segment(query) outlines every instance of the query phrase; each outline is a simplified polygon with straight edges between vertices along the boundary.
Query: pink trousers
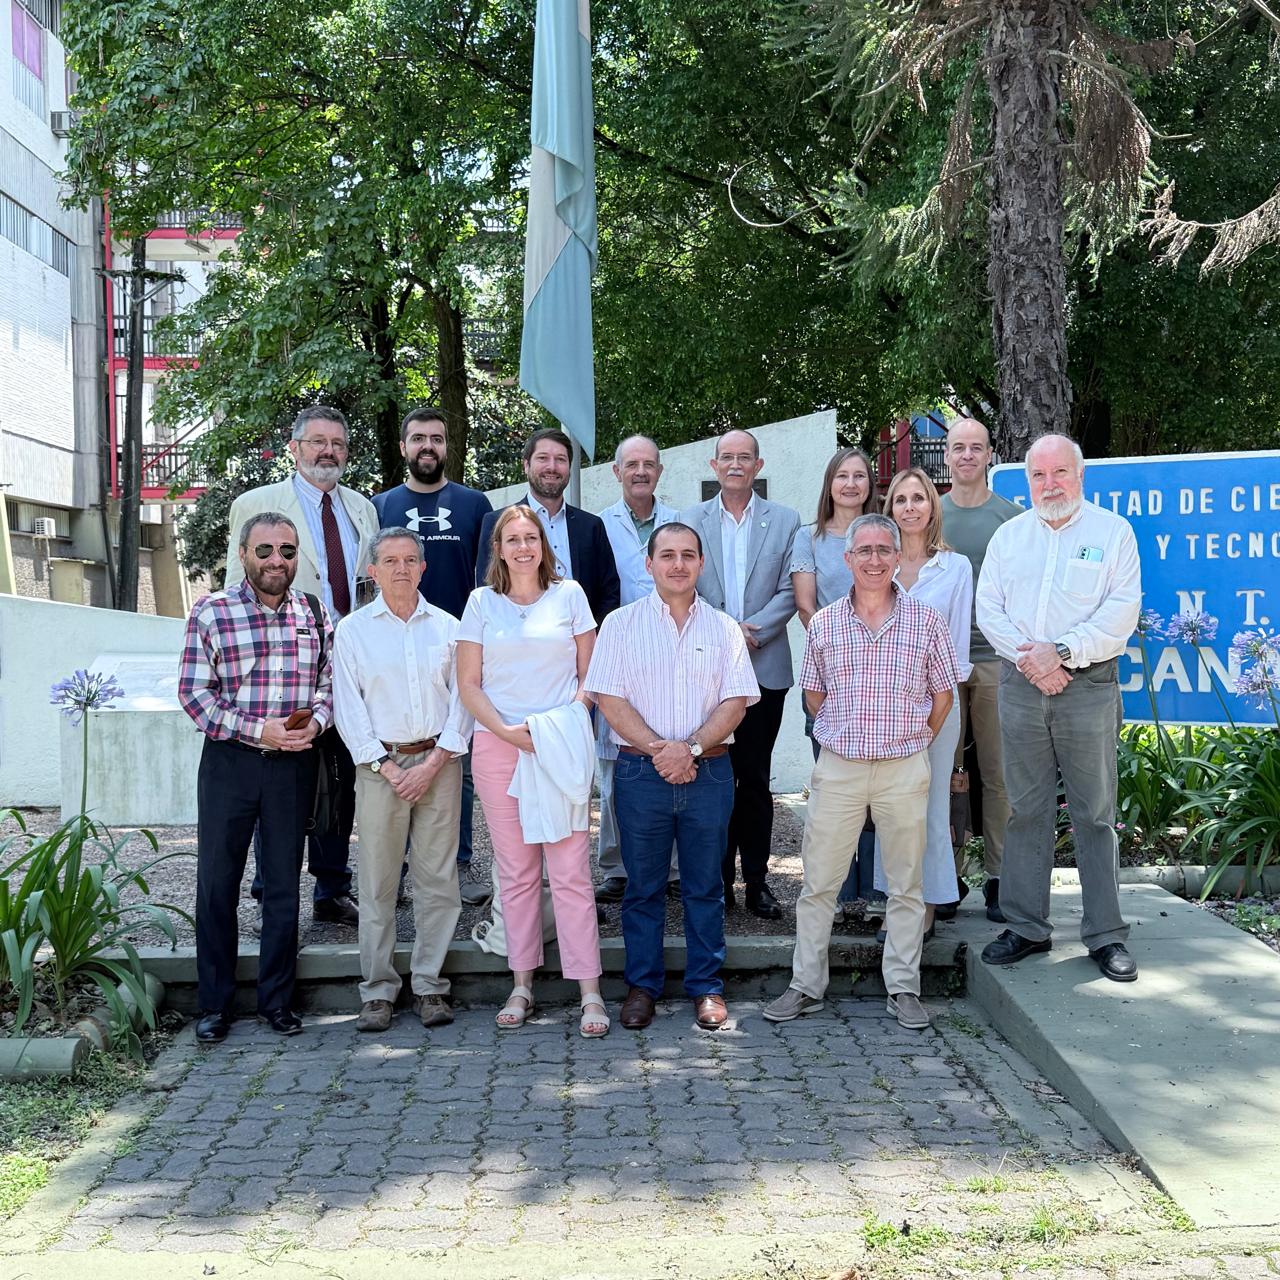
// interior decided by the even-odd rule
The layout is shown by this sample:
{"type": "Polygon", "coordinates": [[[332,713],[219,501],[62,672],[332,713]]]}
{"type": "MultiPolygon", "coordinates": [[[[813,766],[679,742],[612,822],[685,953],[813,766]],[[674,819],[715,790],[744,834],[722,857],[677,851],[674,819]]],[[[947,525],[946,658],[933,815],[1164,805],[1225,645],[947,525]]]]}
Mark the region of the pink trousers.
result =
{"type": "Polygon", "coordinates": [[[552,896],[563,977],[576,980],[597,978],[602,974],[596,910],[589,861],[589,832],[576,832],[564,840],[546,844],[527,844],[519,820],[518,801],[507,794],[517,763],[519,750],[486,731],[477,731],[472,743],[472,773],[493,845],[511,968],[514,972],[539,969],[544,959],[541,920],[542,873],[544,857],[552,896]]]}

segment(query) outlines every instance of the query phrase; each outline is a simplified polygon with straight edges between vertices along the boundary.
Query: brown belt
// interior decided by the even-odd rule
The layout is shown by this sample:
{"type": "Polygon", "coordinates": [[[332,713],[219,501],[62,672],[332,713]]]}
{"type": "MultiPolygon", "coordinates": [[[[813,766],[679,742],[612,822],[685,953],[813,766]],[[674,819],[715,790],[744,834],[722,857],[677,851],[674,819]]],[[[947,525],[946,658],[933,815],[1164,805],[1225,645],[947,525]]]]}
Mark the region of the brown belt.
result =
{"type": "Polygon", "coordinates": [[[383,741],[382,746],[390,754],[416,755],[424,753],[434,748],[437,742],[437,738],[433,737],[428,739],[407,743],[394,743],[383,741]]]}
{"type": "MultiPolygon", "coordinates": [[[[722,743],[711,747],[705,748],[697,759],[707,759],[725,755],[728,751],[727,745],[722,743]]],[[[643,757],[651,756],[650,752],[643,752],[628,746],[619,746],[619,752],[643,757]]]]}

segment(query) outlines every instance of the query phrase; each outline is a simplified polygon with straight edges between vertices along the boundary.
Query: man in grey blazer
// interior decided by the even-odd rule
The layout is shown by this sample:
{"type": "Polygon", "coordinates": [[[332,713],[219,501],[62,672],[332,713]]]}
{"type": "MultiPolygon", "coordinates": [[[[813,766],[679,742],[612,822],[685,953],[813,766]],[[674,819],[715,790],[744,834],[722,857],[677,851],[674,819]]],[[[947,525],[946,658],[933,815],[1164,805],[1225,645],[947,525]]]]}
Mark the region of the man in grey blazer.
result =
{"type": "Polygon", "coordinates": [[[763,465],[756,440],[748,431],[731,430],[719,438],[711,465],[721,488],[719,495],[684,512],[680,520],[699,531],[705,548],[704,568],[698,582],[699,595],[740,622],[762,696],[735,729],[730,751],[735,777],[735,800],[722,867],[727,905],[732,905],[737,860],[740,856],[747,909],[762,919],[780,919],[783,912],[766,881],[772,834],[771,756],[781,723],[786,692],[792,683],[792,663],[786,627],[796,608],[789,570],[791,545],[800,522],[797,512],[756,495],[753,484],[763,465]]]}
{"type": "MultiPolygon", "coordinates": [[[[283,513],[295,524],[298,533],[297,568],[292,587],[298,592],[316,595],[326,605],[335,625],[357,605],[358,584],[367,576],[370,545],[379,528],[377,513],[368,499],[338,483],[347,462],[349,431],[345,416],[335,408],[319,405],[302,410],[295,419],[288,448],[295,465],[295,474],[287,480],[249,490],[234,500],[229,518],[230,534],[225,587],[233,587],[245,577],[237,542],[244,521],[267,510],[283,513]]],[[[355,766],[335,729],[331,727],[316,740],[316,747],[334,755],[342,783],[339,829],[330,835],[308,839],[308,867],[315,879],[313,919],[356,926],[359,913],[352,899],[349,844],[354,821],[355,766]]],[[[261,881],[255,875],[253,896],[260,901],[261,881]]]]}

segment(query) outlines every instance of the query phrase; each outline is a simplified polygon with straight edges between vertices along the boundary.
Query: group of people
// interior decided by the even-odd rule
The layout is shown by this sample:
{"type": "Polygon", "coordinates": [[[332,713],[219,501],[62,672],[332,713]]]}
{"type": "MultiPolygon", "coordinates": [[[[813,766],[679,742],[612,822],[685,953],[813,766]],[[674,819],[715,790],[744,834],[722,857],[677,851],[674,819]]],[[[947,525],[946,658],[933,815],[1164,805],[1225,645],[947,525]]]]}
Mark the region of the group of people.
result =
{"type": "Polygon", "coordinates": [[[181,664],[180,701],[207,738],[200,768],[197,934],[201,1042],[226,1038],[234,995],[239,887],[252,844],[261,904],[258,1015],[283,1035],[302,1030],[292,1003],[298,932],[298,886],[321,762],[338,816],[309,841],[317,919],[355,917],[360,933],[362,1031],[389,1027],[402,986],[394,964],[396,902],[407,862],[416,928],[410,967],[414,1011],[427,1028],[453,1020],[443,965],[468,886],[481,901],[490,891],[468,875],[473,782],[493,841],[494,884],[514,986],[496,1022],[517,1029],[532,1015],[548,914],[553,915],[564,976],[580,983],[582,1036],[605,1036],[612,1022],[601,992],[597,902],[620,901],[627,993],[618,1015],[624,1028],[646,1027],[664,990],[663,939],[667,897],[681,898],[686,942],[685,988],[700,1028],[724,1025],[725,915],[741,874],[744,908],[765,920],[783,916],[768,879],[772,826],[771,761],[793,672],[787,625],[797,612],[806,633],[800,680],[815,759],[805,826],[792,984],[763,1014],[780,1023],[822,1007],[837,902],[860,896],[882,915],[887,1009],[907,1028],[930,1024],[920,997],[920,954],[935,920],[952,917],[966,888],[958,876],[951,796],[967,787],[966,744],[973,744],[982,780],[987,916],[1010,926],[983,953],[997,964],[1049,949],[1048,892],[1059,772],[1075,822],[1085,909],[1083,939],[1106,977],[1135,978],[1116,888],[1115,739],[1121,713],[1115,661],[1133,630],[1141,597],[1136,546],[1127,522],[1082,499],[1083,456],[1067,437],[1042,436],[1026,457],[1032,508],[1026,512],[989,490],[990,438],[980,421],[960,418],[947,434],[953,488],[944,498],[919,468],[895,474],[881,505],[867,454],[842,448],[827,465],[813,524],[756,491],[764,461],[750,432],[729,430],[714,445],[715,496],[681,513],[659,501],[660,449],[643,435],[623,440],[614,458],[621,499],[598,516],[566,503],[572,444],[559,430],[535,431],[522,452],[527,494],[496,513],[482,494],[444,478],[448,430],[438,409],[416,408],[401,425],[407,482],[369,501],[340,484],[349,437],[340,412],[317,405],[294,421],[291,479],[241,495],[232,508],[227,584],[192,609],[181,664]],[[599,890],[592,890],[588,829],[593,783],[600,790],[599,890]],[[345,854],[354,821],[361,840],[355,896],[345,854]]]}

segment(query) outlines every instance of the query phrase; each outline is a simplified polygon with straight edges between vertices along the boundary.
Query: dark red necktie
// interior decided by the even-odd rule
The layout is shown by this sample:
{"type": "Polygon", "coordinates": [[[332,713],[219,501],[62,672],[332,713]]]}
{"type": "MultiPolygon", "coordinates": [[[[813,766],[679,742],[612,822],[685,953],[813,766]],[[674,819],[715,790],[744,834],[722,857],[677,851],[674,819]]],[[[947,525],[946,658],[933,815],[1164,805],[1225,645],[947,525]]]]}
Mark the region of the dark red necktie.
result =
{"type": "Polygon", "coordinates": [[[328,575],[335,615],[344,618],[350,611],[350,592],[340,532],[333,510],[332,498],[330,492],[324,492],[322,499],[322,520],[328,575]]]}

